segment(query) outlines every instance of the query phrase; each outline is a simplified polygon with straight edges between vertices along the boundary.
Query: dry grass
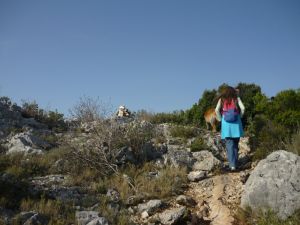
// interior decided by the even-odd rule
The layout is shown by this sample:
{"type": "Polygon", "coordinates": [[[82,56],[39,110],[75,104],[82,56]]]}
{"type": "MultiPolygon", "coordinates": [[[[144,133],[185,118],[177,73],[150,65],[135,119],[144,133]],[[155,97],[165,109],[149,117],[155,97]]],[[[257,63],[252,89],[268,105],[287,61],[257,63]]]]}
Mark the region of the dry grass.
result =
{"type": "Polygon", "coordinates": [[[73,224],[75,220],[75,211],[72,207],[72,206],[65,202],[61,202],[56,200],[47,200],[43,198],[42,199],[36,200],[29,199],[25,199],[21,202],[20,207],[21,211],[35,211],[49,218],[49,224],[73,224]]]}
{"type": "Polygon", "coordinates": [[[300,210],[297,211],[291,216],[285,220],[282,220],[277,217],[275,213],[270,210],[264,211],[255,212],[250,209],[252,208],[248,208],[244,210],[243,209],[239,209],[237,213],[235,215],[235,220],[234,225],[286,225],[296,225],[300,224],[300,210]]]}
{"type": "Polygon", "coordinates": [[[182,188],[187,181],[186,176],[187,173],[185,168],[180,168],[166,167],[162,169],[158,169],[156,166],[151,163],[146,163],[141,167],[131,166],[122,172],[130,178],[130,185],[128,180],[121,175],[116,175],[107,180],[106,181],[108,187],[112,187],[118,190],[122,199],[125,200],[132,195],[143,194],[147,198],[158,198],[162,199],[170,197],[176,193],[182,191],[182,188]],[[148,172],[156,172],[158,175],[155,177],[150,177],[148,172]]]}
{"type": "Polygon", "coordinates": [[[300,155],[300,129],[294,134],[293,134],[291,139],[286,146],[286,149],[289,151],[298,155],[300,155]]]}

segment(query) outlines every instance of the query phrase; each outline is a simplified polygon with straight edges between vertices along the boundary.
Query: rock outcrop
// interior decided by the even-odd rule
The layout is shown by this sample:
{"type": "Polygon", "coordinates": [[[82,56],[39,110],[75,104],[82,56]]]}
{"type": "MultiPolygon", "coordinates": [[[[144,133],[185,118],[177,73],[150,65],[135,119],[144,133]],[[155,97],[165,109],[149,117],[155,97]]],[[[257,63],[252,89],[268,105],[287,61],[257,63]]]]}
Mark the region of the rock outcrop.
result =
{"type": "Polygon", "coordinates": [[[271,153],[266,159],[260,161],[251,174],[245,185],[245,190],[242,196],[241,203],[242,207],[250,206],[253,210],[264,209],[271,209],[277,213],[280,218],[284,219],[291,215],[298,209],[300,209],[300,157],[292,153],[281,150],[271,153]]]}
{"type": "Polygon", "coordinates": [[[19,133],[13,136],[8,142],[7,146],[8,150],[7,153],[23,153],[27,154],[32,153],[41,154],[46,150],[50,148],[51,148],[51,144],[43,140],[37,136],[35,136],[29,131],[25,132],[19,133]]]}

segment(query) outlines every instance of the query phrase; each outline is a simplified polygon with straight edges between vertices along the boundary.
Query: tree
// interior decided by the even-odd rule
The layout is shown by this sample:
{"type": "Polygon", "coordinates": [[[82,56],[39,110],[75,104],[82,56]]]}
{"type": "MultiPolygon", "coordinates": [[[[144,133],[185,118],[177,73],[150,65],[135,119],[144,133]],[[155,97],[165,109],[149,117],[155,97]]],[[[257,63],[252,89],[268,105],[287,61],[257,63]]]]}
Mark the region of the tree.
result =
{"type": "Polygon", "coordinates": [[[214,88],[213,90],[205,90],[203,93],[201,98],[199,99],[198,104],[199,110],[195,110],[197,113],[199,117],[200,125],[204,126],[205,125],[204,114],[207,109],[211,108],[215,108],[215,107],[217,103],[217,92],[214,88]]]}
{"type": "Polygon", "coordinates": [[[245,125],[245,126],[250,123],[249,122],[253,120],[254,117],[256,112],[255,109],[256,109],[255,100],[257,95],[262,95],[261,91],[261,87],[253,83],[251,84],[243,83],[239,83],[236,87],[238,90],[239,88],[239,95],[245,107],[245,113],[243,121],[245,125]]]}

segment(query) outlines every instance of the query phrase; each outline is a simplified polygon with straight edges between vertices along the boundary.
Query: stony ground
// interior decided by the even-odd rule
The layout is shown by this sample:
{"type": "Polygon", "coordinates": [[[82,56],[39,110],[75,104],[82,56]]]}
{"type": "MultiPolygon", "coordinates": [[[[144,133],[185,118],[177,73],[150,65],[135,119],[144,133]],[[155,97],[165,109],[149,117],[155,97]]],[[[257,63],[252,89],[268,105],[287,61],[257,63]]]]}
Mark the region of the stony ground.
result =
{"type": "Polygon", "coordinates": [[[226,172],[226,173],[214,176],[206,179],[197,183],[190,183],[188,189],[185,194],[193,198],[197,203],[196,207],[192,209],[198,216],[210,221],[212,225],[228,225],[232,224],[234,220],[233,215],[238,207],[240,203],[241,196],[243,189],[243,182],[242,184],[240,173],[238,172],[230,173],[232,172],[226,172]]]}

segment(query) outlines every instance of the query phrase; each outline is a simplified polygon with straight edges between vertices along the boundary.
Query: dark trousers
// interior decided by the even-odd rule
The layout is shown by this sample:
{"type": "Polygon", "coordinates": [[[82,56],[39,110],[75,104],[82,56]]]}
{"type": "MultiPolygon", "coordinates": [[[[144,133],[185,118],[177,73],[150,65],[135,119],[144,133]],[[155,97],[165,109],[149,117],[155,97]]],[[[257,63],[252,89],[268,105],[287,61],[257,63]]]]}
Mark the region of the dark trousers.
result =
{"type": "Polygon", "coordinates": [[[227,157],[229,164],[230,167],[235,167],[236,169],[238,162],[238,153],[239,149],[238,146],[240,138],[227,138],[225,139],[226,145],[227,157]]]}

